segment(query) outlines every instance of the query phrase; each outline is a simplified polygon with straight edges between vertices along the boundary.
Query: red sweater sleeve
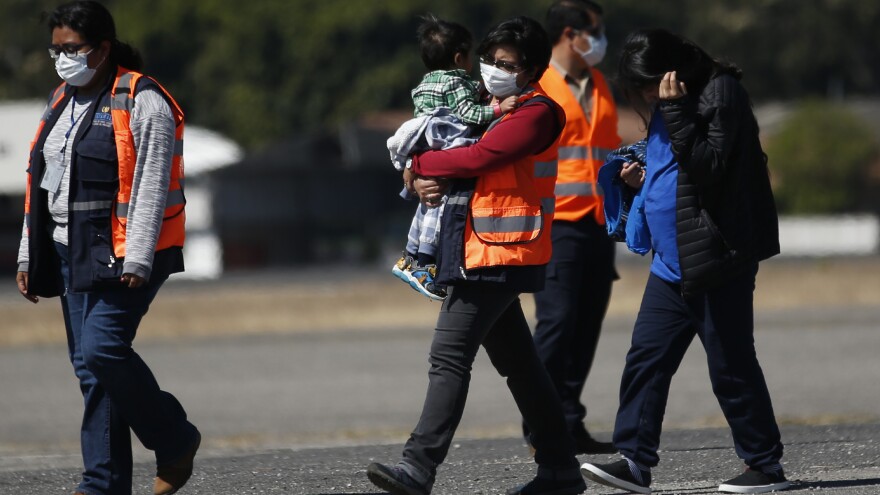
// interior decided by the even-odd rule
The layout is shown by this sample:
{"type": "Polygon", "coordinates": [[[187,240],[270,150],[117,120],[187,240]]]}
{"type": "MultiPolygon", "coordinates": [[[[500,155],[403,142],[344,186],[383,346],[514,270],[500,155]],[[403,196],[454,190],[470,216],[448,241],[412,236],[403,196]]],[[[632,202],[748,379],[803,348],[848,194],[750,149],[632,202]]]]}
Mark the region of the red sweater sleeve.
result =
{"type": "Polygon", "coordinates": [[[463,178],[479,176],[528,156],[534,155],[545,149],[553,143],[561,130],[555,110],[542,102],[520,107],[493,128],[478,142],[474,145],[443,150],[432,150],[413,156],[412,169],[418,174],[425,176],[452,178],[463,178]]]}

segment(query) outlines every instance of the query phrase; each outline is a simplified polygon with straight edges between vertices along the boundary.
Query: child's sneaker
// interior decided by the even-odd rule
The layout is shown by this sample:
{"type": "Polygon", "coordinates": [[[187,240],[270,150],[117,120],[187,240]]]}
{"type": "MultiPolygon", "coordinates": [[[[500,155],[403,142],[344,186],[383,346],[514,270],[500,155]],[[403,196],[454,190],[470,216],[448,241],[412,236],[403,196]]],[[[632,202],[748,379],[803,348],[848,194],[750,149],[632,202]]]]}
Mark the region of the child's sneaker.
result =
{"type": "Polygon", "coordinates": [[[411,284],[409,272],[415,264],[414,258],[408,253],[404,251],[401,257],[392,268],[392,273],[406,283],[411,284]]]}
{"type": "Polygon", "coordinates": [[[409,281],[412,288],[429,298],[436,301],[443,301],[446,296],[446,292],[442,289],[436,286],[434,281],[436,276],[437,269],[435,264],[430,264],[421,266],[416,262],[412,264],[408,273],[410,277],[409,281]]]}
{"type": "Polygon", "coordinates": [[[434,279],[436,276],[436,264],[429,264],[421,267],[416,260],[409,253],[405,252],[392,268],[392,273],[420,293],[433,300],[440,301],[444,300],[446,296],[445,291],[435,286],[434,279]]]}

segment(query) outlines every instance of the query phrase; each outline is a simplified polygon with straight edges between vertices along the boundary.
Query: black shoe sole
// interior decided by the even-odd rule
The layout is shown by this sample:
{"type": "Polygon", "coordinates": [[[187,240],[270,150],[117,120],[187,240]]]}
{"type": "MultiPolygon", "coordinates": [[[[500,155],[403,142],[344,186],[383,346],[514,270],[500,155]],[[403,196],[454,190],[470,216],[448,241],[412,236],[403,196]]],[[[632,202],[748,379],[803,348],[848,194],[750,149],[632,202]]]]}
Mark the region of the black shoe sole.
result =
{"type": "MultiPolygon", "coordinates": [[[[550,491],[544,491],[540,492],[540,495],[578,495],[582,494],[586,491],[587,487],[585,483],[578,487],[572,487],[562,488],[550,491]]],[[[522,492],[516,489],[506,491],[506,495],[520,495],[522,492]]],[[[519,487],[520,490],[524,487],[519,487]]]]}
{"type": "Polygon", "coordinates": [[[418,490],[403,484],[383,471],[378,465],[372,464],[367,469],[367,477],[376,486],[388,492],[392,495],[429,495],[429,493],[422,490],[418,490]]]}

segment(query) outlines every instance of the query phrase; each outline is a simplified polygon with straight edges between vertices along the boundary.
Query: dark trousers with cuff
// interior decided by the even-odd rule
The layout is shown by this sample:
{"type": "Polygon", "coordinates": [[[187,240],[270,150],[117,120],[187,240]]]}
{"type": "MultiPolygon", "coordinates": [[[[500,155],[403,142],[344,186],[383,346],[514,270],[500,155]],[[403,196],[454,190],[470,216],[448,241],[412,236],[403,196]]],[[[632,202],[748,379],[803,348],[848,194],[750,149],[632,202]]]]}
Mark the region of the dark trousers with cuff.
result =
{"type": "MultiPolygon", "coordinates": [[[[561,399],[569,431],[573,432],[582,428],[587,412],[586,406],[580,400],[594,357],[611,293],[613,281],[618,277],[615,268],[615,244],[608,236],[605,228],[589,216],[575,222],[554,221],[551,233],[553,245],[552,257],[547,269],[546,284],[544,290],[535,294],[537,324],[535,329],[534,342],[540,359],[547,370],[551,380],[561,399]]],[[[523,427],[528,437],[528,427],[523,427]]]]}
{"type": "Polygon", "coordinates": [[[632,344],[627,356],[620,389],[620,402],[613,439],[615,447],[626,457],[645,467],[655,467],[659,461],[657,451],[671,381],[694,337],[699,337],[705,350],[712,388],[731,430],[737,455],[750,467],[756,469],[777,464],[782,457],[783,447],[765,379],[757,358],[754,342],[753,297],[757,264],[750,271],[700,296],[685,300],[680,293],[680,285],[667,282],[652,274],[648,280],[632,337],[632,344]]]}

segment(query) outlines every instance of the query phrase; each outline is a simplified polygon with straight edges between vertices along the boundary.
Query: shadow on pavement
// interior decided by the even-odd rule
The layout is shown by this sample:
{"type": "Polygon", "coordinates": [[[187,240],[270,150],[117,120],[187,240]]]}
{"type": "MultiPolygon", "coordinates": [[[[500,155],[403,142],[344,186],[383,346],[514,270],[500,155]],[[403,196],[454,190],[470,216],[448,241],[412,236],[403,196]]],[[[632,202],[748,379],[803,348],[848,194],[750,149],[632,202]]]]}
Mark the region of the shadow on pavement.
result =
{"type": "Polygon", "coordinates": [[[870,478],[868,479],[838,480],[829,481],[799,482],[793,484],[792,489],[823,489],[842,488],[863,487],[880,485],[880,478],[870,478]]]}

